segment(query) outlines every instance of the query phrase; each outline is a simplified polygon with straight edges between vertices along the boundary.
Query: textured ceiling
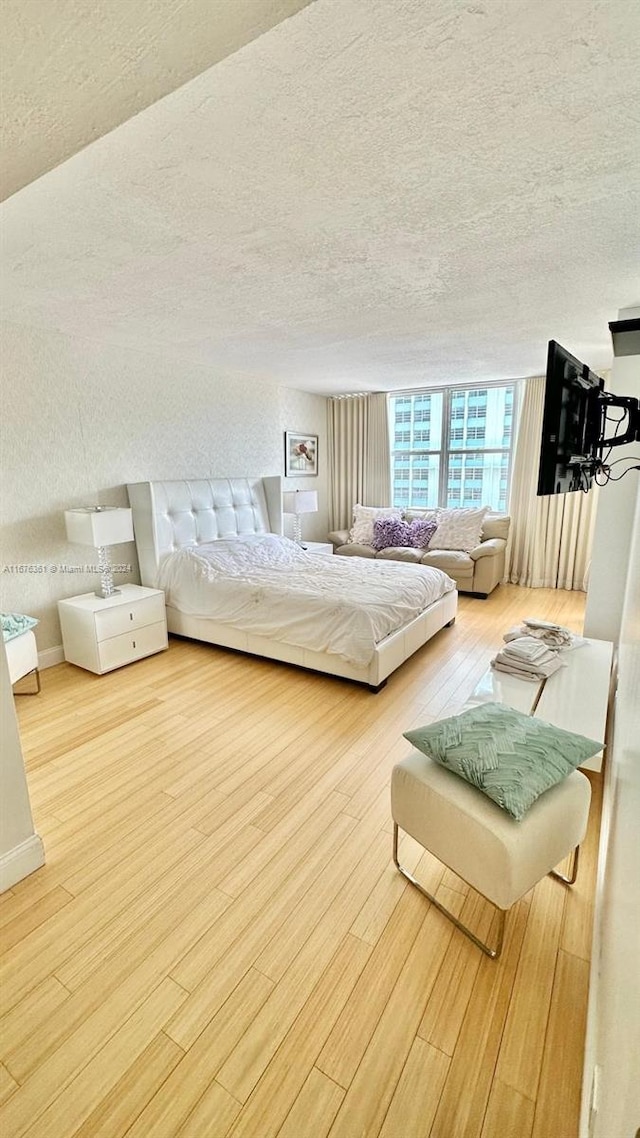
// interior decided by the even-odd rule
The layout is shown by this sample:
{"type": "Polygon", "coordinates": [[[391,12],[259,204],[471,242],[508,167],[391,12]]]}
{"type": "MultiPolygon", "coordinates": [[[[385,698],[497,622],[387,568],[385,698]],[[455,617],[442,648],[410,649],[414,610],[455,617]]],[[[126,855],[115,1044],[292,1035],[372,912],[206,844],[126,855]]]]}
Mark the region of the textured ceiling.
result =
{"type": "Polygon", "coordinates": [[[0,96],[2,111],[0,137],[3,159],[0,168],[0,201],[153,103],[306,5],[311,0],[0,0],[0,96]]]}
{"type": "Polygon", "coordinates": [[[204,363],[217,373],[245,373],[319,393],[400,388],[467,379],[513,378],[543,371],[548,338],[555,338],[595,369],[610,366],[611,344],[607,326],[621,308],[640,302],[639,252],[640,214],[640,6],[636,0],[429,0],[319,0],[131,119],[9,199],[3,206],[5,316],[12,321],[93,336],[204,363]]]}

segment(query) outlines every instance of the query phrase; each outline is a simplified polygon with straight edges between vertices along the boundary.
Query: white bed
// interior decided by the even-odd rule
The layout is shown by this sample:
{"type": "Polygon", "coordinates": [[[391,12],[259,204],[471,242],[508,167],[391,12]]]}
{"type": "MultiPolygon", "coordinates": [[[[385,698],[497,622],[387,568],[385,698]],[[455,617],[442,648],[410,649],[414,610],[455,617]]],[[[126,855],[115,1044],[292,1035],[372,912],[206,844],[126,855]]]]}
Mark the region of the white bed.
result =
{"type": "Polygon", "coordinates": [[[169,632],[357,681],[377,690],[394,670],[444,626],[454,622],[458,595],[450,578],[421,566],[387,562],[313,556],[302,551],[282,535],[281,478],[272,477],[141,483],[128,486],[143,585],[165,589],[169,632]]]}

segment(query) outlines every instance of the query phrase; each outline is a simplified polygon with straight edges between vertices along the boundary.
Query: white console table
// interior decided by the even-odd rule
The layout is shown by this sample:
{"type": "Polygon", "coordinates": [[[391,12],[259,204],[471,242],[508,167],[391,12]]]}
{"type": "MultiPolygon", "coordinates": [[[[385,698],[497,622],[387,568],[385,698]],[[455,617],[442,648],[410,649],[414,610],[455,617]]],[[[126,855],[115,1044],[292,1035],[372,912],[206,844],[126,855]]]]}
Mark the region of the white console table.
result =
{"type": "MultiPolygon", "coordinates": [[[[485,672],[465,706],[469,707],[488,702],[501,702],[525,714],[531,714],[564,729],[604,743],[605,739],[610,692],[613,646],[612,642],[588,639],[583,646],[561,653],[566,665],[546,680],[531,682],[491,668],[485,672]]],[[[601,771],[602,752],[582,764],[582,769],[601,771]]]]}

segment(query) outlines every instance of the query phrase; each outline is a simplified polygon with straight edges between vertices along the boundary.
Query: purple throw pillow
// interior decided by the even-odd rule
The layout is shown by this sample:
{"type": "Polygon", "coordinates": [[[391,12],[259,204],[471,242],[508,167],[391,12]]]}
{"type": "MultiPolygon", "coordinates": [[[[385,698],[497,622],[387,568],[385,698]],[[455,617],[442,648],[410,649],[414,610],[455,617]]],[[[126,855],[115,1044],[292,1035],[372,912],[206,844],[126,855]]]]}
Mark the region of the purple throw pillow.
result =
{"type": "Polygon", "coordinates": [[[372,547],[377,551],[392,547],[412,547],[426,550],[437,528],[437,520],[416,519],[410,523],[403,520],[390,517],[382,517],[374,521],[372,547]]]}
{"type": "Polygon", "coordinates": [[[411,537],[411,544],[415,547],[425,550],[429,548],[429,544],[437,529],[437,521],[433,520],[416,519],[410,523],[411,537]]]}
{"type": "Polygon", "coordinates": [[[373,528],[373,547],[376,551],[395,546],[411,546],[412,542],[409,523],[396,518],[388,517],[382,517],[374,521],[373,528]]]}

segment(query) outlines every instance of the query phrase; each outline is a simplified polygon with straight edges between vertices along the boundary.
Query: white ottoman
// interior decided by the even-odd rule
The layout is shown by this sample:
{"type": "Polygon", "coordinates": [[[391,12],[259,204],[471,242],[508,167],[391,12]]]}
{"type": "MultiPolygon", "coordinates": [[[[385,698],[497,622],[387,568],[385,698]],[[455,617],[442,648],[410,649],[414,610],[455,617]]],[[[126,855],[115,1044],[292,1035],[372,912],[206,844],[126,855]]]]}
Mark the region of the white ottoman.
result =
{"type": "Polygon", "coordinates": [[[520,822],[516,821],[480,791],[417,750],[413,750],[408,757],[394,767],[391,782],[391,808],[394,825],[394,862],[399,870],[489,956],[497,958],[501,952],[506,911],[549,872],[568,885],[576,880],[579,848],[586,832],[590,804],[591,788],[588,779],[577,770],[541,795],[520,822]],[[409,834],[437,858],[502,911],[496,946],[489,948],[426,891],[398,861],[398,827],[409,834]],[[567,878],[553,869],[573,850],[574,856],[571,874],[567,878]]]}

